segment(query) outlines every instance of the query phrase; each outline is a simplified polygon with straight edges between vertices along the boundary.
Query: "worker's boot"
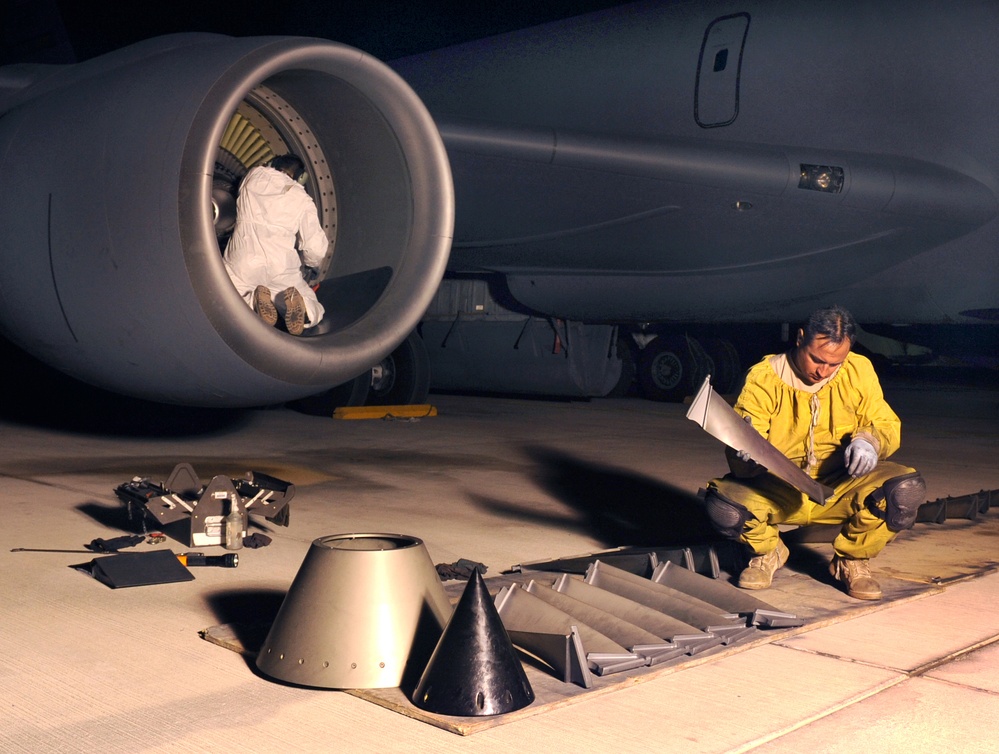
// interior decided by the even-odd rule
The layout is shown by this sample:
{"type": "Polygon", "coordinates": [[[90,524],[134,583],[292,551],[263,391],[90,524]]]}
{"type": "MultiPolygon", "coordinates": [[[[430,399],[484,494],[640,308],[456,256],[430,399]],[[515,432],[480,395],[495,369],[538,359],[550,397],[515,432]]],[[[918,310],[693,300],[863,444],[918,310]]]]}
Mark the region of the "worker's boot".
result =
{"type": "Polygon", "coordinates": [[[290,287],[283,291],[281,295],[284,297],[284,307],[285,311],[284,316],[285,325],[288,332],[293,335],[301,335],[304,330],[305,312],[305,304],[304,299],[301,294],[297,289],[290,287]]]}
{"type": "Polygon", "coordinates": [[[771,585],[774,573],[785,564],[789,556],[789,551],[782,541],[778,538],[776,548],[771,552],[751,558],[748,565],[741,573],[738,580],[738,586],[745,589],[764,589],[771,585]]]}
{"type": "Polygon", "coordinates": [[[882,598],[882,591],[877,581],[872,577],[868,559],[848,559],[834,554],[830,567],[830,571],[834,578],[842,582],[846,587],[847,594],[852,597],[865,600],[878,600],[882,598]]]}
{"type": "Polygon", "coordinates": [[[276,325],[278,318],[278,313],[273,301],[270,290],[265,286],[260,285],[256,288],[254,294],[254,304],[253,309],[260,317],[264,321],[271,326],[276,325]]]}

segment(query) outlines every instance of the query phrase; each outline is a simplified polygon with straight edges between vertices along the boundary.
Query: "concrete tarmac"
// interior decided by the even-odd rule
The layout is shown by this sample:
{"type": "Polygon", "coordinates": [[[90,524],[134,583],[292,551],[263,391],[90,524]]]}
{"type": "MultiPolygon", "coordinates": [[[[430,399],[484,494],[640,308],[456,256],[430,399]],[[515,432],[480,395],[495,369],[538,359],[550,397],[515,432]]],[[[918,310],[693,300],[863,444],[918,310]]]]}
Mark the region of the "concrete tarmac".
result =
{"type": "MultiPolygon", "coordinates": [[[[82,405],[57,404],[44,416],[33,416],[31,406],[9,406],[1,412],[0,511],[2,518],[0,674],[6,692],[0,708],[0,752],[515,751],[833,752],[868,751],[994,752],[999,701],[999,509],[972,520],[915,525],[872,563],[887,598],[868,604],[847,597],[825,572],[830,545],[792,542],[792,559],[762,598],[807,618],[801,629],[773,631],[765,639],[652,676],[637,674],[607,693],[586,694],[462,737],[344,692],[285,686],[260,677],[247,657],[203,640],[198,632],[211,626],[272,618],[314,538],[336,533],[393,532],[422,538],[434,564],[466,558],[486,564],[491,578],[516,564],[628,545],[678,545],[704,534],[696,490],[725,469],[722,446],[685,417],[686,406],[619,398],[579,402],[431,395],[439,416],[417,420],[340,420],[302,415],[285,408],[232,412],[167,409],[104,398],[82,405]],[[195,581],[113,590],[69,566],[91,560],[88,554],[10,551],[15,548],[80,550],[85,543],[129,533],[114,487],[138,475],[162,482],[178,462],[190,462],[201,478],[258,470],[296,484],[289,527],[255,527],[274,539],[268,547],[242,551],[238,569],[194,568],[195,581]]],[[[903,446],[895,458],[924,472],[930,500],[999,488],[999,387],[991,378],[967,384],[930,375],[884,377],[885,394],[903,421],[903,446]]],[[[136,548],[196,549],[172,540],[136,548]]]]}

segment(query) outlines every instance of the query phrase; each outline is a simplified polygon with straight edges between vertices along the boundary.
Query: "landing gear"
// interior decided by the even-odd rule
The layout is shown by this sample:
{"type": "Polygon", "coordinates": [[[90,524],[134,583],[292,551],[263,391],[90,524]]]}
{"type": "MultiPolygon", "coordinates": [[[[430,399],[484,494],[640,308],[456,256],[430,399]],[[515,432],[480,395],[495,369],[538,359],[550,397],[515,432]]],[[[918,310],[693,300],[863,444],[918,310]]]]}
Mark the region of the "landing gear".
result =
{"type": "Polygon", "coordinates": [[[629,342],[631,338],[619,337],[616,346],[617,354],[622,361],[621,374],[616,384],[605,397],[614,398],[622,398],[629,395],[636,380],[638,370],[637,363],[637,348],[629,342]]]}
{"type": "Polygon", "coordinates": [[[704,350],[696,340],[687,336],[661,335],[650,342],[640,353],[638,368],[638,378],[642,395],[647,399],[664,402],[680,402],[687,396],[695,393],[710,369],[710,360],[704,350]]]}
{"type": "Polygon", "coordinates": [[[429,360],[422,338],[414,332],[388,356],[372,368],[352,380],[318,394],[290,402],[288,406],[305,414],[330,417],[336,408],[370,405],[376,406],[421,404],[426,402],[429,394],[430,371],[429,360]]]}
{"type": "Polygon", "coordinates": [[[701,340],[701,344],[710,362],[710,367],[709,371],[713,388],[720,394],[724,395],[735,392],[739,389],[743,376],[741,369],[739,355],[733,343],[725,338],[709,337],[701,340]]]}
{"type": "Polygon", "coordinates": [[[408,405],[425,403],[429,393],[430,374],[429,357],[422,339],[416,332],[410,334],[404,342],[372,369],[370,388],[367,405],[408,405]]]}

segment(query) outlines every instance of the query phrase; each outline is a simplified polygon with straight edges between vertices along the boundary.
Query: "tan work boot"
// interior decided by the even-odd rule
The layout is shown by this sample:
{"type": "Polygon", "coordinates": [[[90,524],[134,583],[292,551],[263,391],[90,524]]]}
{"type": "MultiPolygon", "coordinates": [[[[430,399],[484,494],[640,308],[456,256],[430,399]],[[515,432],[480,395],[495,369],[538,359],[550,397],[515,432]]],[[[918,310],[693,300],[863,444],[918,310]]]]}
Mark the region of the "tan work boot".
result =
{"type": "Polygon", "coordinates": [[[847,594],[852,597],[865,600],[878,600],[882,598],[882,593],[879,583],[872,577],[868,559],[848,559],[835,555],[830,565],[830,574],[845,585],[847,594]]]}
{"type": "Polygon", "coordinates": [[[745,589],[764,589],[771,585],[774,573],[785,564],[789,556],[789,551],[779,538],[777,546],[772,552],[751,558],[748,565],[741,573],[738,580],[738,586],[745,589]]]}
{"type": "Polygon", "coordinates": [[[278,313],[273,301],[270,290],[265,286],[260,285],[256,288],[254,294],[254,304],[253,308],[263,321],[272,326],[276,325],[278,318],[278,313]]]}
{"type": "Polygon", "coordinates": [[[305,313],[305,303],[303,298],[299,291],[292,286],[281,292],[284,298],[285,310],[284,319],[287,331],[293,335],[301,335],[304,329],[305,313]]]}

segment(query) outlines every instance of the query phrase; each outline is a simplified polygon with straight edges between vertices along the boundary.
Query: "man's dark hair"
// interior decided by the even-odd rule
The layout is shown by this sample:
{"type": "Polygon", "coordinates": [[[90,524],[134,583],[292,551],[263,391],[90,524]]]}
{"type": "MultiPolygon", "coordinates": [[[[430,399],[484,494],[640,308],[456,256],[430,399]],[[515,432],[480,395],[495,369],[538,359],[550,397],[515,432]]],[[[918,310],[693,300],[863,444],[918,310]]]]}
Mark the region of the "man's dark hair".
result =
{"type": "Polygon", "coordinates": [[[283,172],[290,171],[293,179],[297,180],[305,168],[303,161],[294,154],[287,154],[274,157],[269,163],[270,167],[283,172]]]}
{"type": "Polygon", "coordinates": [[[844,308],[838,305],[813,311],[803,329],[804,336],[802,345],[807,345],[817,336],[822,336],[837,344],[845,339],[855,343],[857,326],[852,314],[844,308]]]}

